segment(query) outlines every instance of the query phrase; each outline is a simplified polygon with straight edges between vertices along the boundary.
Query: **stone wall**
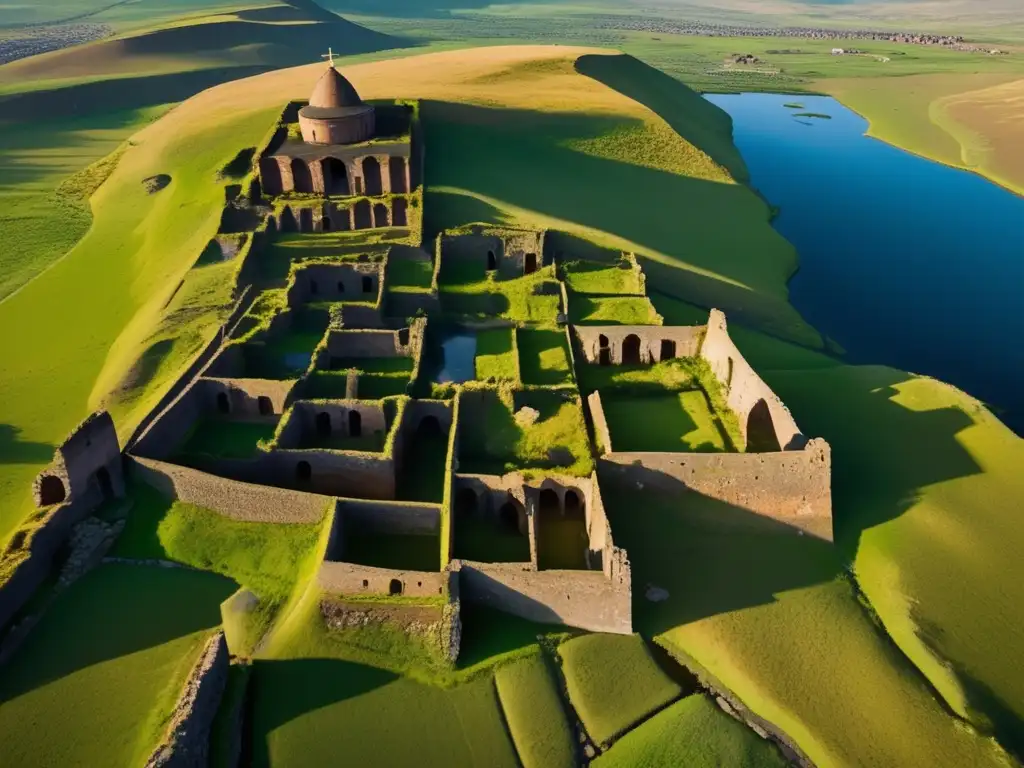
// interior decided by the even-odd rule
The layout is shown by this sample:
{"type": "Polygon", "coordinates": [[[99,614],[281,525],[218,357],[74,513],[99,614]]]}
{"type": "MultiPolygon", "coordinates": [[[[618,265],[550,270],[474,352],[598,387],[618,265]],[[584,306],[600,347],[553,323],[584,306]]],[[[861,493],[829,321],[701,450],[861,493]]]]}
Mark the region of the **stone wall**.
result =
{"type": "MultiPolygon", "coordinates": [[[[766,453],[716,453],[694,454],[670,453],[611,453],[600,459],[601,472],[613,472],[647,488],[662,488],[675,492],[681,484],[694,492],[784,523],[826,540],[832,541],[831,464],[829,444],[821,439],[813,439],[801,450],[766,453]]],[[[679,504],[685,505],[684,497],[679,504]]]]}
{"type": "Polygon", "coordinates": [[[232,378],[203,378],[201,387],[197,391],[197,395],[203,399],[202,412],[210,412],[222,409],[224,400],[218,397],[223,392],[227,397],[228,413],[235,418],[250,420],[265,420],[269,422],[276,423],[278,417],[284,413],[297,380],[279,380],[232,378]]]}
{"type": "Polygon", "coordinates": [[[323,369],[332,368],[331,362],[351,358],[366,358],[412,356],[412,350],[409,344],[402,344],[399,330],[374,329],[370,330],[332,330],[328,332],[326,345],[319,350],[316,367],[323,369]]]}
{"type": "Polygon", "coordinates": [[[319,521],[333,498],[309,492],[243,482],[214,475],[195,469],[140,456],[130,456],[128,460],[129,471],[136,477],[154,486],[166,496],[213,510],[237,520],[253,522],[296,523],[314,523],[319,521]]]}
{"type": "Polygon", "coordinates": [[[92,414],[74,429],[66,440],[56,449],[52,463],[37,476],[33,485],[33,497],[38,508],[62,503],[99,492],[101,497],[123,496],[124,490],[120,447],[112,418],[106,411],[100,411],[92,414]]]}
{"type": "Polygon", "coordinates": [[[588,396],[587,401],[588,406],[587,410],[589,414],[594,432],[594,437],[599,455],[612,452],[613,450],[611,438],[599,391],[595,390],[588,396]]]}
{"type": "Polygon", "coordinates": [[[321,449],[285,450],[278,449],[271,452],[259,466],[257,477],[253,477],[251,482],[271,482],[287,488],[306,488],[313,494],[382,500],[393,500],[396,496],[396,471],[393,459],[388,455],[325,450],[321,449]]]}
{"type": "Polygon", "coordinates": [[[215,397],[206,390],[213,380],[198,379],[191,384],[130,447],[130,453],[155,459],[165,459],[175,454],[194,426],[203,415],[215,397]]]}
{"type": "Polygon", "coordinates": [[[288,307],[296,307],[311,301],[371,302],[375,306],[378,302],[382,283],[383,263],[340,263],[338,264],[311,264],[295,269],[292,273],[287,294],[288,307]]]}
{"type": "Polygon", "coordinates": [[[714,374],[727,394],[728,405],[737,416],[743,436],[747,437],[751,417],[760,409],[767,408],[779,447],[784,450],[801,449],[806,442],[788,409],[746,361],[729,336],[725,316],[720,310],[711,309],[706,335],[699,354],[708,362],[714,374]]]}
{"type": "Polygon", "coordinates": [[[452,575],[449,571],[433,572],[379,568],[334,561],[324,561],[317,574],[318,586],[326,593],[341,595],[384,595],[414,597],[435,597],[444,595],[452,575]]]}
{"type": "Polygon", "coordinates": [[[171,718],[168,731],[163,740],[146,762],[146,768],[191,768],[209,765],[210,733],[226,686],[229,669],[229,655],[223,632],[217,632],[207,643],[198,661],[190,673],[171,718]]]}
{"type": "MultiPolygon", "coordinates": [[[[338,499],[337,518],[341,524],[339,531],[357,529],[365,532],[395,535],[437,535],[440,530],[441,510],[439,505],[419,502],[377,502],[368,500],[346,499],[338,499]]],[[[340,533],[339,540],[344,536],[340,533]]]]}
{"type": "Polygon", "coordinates": [[[452,568],[459,573],[461,598],[466,601],[484,605],[536,622],[577,627],[590,631],[623,634],[632,634],[631,593],[629,585],[607,579],[601,571],[536,571],[526,564],[491,564],[453,560],[452,568]]]}
{"type": "Polygon", "coordinates": [[[704,331],[704,326],[678,326],[625,325],[621,326],[573,326],[573,332],[578,343],[578,348],[587,363],[618,365],[631,362],[629,358],[635,354],[634,362],[648,364],[668,359],[696,356],[700,350],[704,331]]]}
{"type": "Polygon", "coordinates": [[[387,419],[382,404],[378,401],[342,400],[298,400],[293,404],[286,417],[287,421],[280,430],[275,441],[275,449],[302,449],[315,447],[319,441],[328,439],[333,436],[354,437],[352,431],[355,426],[353,414],[358,414],[358,427],[360,435],[367,435],[379,432],[385,437],[388,431],[387,419]]]}

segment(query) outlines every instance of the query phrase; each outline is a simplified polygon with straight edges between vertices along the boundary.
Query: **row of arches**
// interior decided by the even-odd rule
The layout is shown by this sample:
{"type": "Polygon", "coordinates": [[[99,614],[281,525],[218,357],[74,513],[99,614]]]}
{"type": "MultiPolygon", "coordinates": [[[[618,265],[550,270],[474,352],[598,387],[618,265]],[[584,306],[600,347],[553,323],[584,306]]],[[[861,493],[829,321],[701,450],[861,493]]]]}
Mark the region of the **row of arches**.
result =
{"type": "MultiPolygon", "coordinates": [[[[217,412],[224,415],[230,415],[234,409],[230,396],[225,390],[217,394],[216,401],[217,412]]],[[[268,396],[262,395],[256,398],[257,411],[260,416],[270,416],[274,414],[274,408],[272,399],[268,396]]]]}
{"type": "MultiPolygon", "coordinates": [[[[536,253],[526,253],[523,258],[523,275],[531,274],[537,271],[539,267],[538,257],[536,253]]],[[[486,271],[494,271],[498,269],[498,258],[493,249],[487,251],[486,258],[487,262],[486,271]]]]}
{"type": "MultiPolygon", "coordinates": [[[[328,439],[335,433],[335,424],[330,413],[323,411],[316,415],[314,421],[317,438],[328,439]]],[[[362,417],[358,410],[353,409],[348,411],[344,422],[347,427],[347,436],[352,437],[360,437],[362,434],[362,417]]]]}
{"type": "Polygon", "coordinates": [[[597,349],[597,362],[602,365],[612,365],[617,358],[619,364],[626,365],[641,365],[647,362],[651,363],[673,359],[677,356],[677,342],[672,339],[661,339],[658,343],[658,356],[654,357],[654,346],[653,341],[647,352],[648,359],[645,358],[642,340],[638,334],[632,333],[625,336],[622,340],[619,347],[619,353],[616,357],[609,339],[605,334],[599,334],[597,349]]]}
{"type": "Polygon", "coordinates": [[[383,157],[384,163],[377,156],[368,156],[361,159],[346,161],[336,157],[328,157],[308,162],[300,157],[289,158],[283,157],[265,165],[263,172],[263,187],[269,194],[273,190],[330,196],[364,195],[377,196],[387,193],[410,193],[409,164],[404,156],[383,157]]]}
{"type": "Polygon", "coordinates": [[[294,211],[290,206],[285,206],[282,210],[279,218],[268,217],[268,231],[285,233],[347,231],[408,225],[408,201],[404,198],[393,198],[390,209],[385,202],[371,204],[369,200],[359,200],[349,208],[340,208],[322,212],[309,207],[298,208],[294,211]]]}

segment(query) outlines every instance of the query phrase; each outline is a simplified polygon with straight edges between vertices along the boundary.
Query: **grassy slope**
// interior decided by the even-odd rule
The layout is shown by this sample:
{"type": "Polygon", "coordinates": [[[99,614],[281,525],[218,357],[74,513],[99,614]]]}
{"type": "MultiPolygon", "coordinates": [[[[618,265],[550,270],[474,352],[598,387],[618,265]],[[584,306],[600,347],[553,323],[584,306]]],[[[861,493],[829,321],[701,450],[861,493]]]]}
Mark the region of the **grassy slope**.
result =
{"type": "Polygon", "coordinates": [[[57,600],[6,670],[0,686],[0,748],[5,764],[23,766],[84,765],[141,765],[159,739],[185,679],[210,629],[220,622],[218,604],[234,589],[229,581],[208,574],[136,566],[104,565],[85,577],[57,600]]]}
{"type": "Polygon", "coordinates": [[[758,768],[781,767],[787,764],[780,754],[768,743],[756,737],[752,732],[717,708],[708,696],[695,694],[676,702],[625,736],[592,764],[597,768],[658,768],[671,765],[684,765],[688,768],[714,768],[725,765],[735,768],[758,768]]]}
{"type": "Polygon", "coordinates": [[[598,744],[605,744],[681,694],[681,688],[661,671],[639,635],[624,636],[595,634],[572,639],[559,647],[569,698],[591,737],[598,744]]]}
{"type": "Polygon", "coordinates": [[[575,751],[572,739],[572,729],[565,712],[557,682],[542,654],[538,653],[498,669],[495,675],[495,682],[508,726],[524,768],[570,768],[575,765],[575,751]]]}

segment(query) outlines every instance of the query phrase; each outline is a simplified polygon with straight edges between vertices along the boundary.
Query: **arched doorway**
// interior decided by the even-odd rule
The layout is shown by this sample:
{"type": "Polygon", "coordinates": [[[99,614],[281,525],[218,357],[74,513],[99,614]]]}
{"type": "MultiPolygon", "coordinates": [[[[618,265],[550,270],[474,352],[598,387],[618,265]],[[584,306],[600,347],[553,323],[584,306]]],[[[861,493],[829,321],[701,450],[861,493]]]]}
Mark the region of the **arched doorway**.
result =
{"type": "Polygon", "coordinates": [[[406,178],[406,162],[404,158],[399,156],[389,158],[389,169],[390,191],[393,193],[405,193],[409,191],[406,178]]]}
{"type": "Polygon", "coordinates": [[[659,360],[662,361],[673,359],[676,357],[676,344],[674,340],[662,339],[660,346],[660,351],[659,360]]]}
{"type": "Polygon", "coordinates": [[[299,229],[303,232],[309,232],[313,231],[313,221],[312,210],[309,208],[302,208],[299,212],[299,229]]]}
{"type": "Polygon", "coordinates": [[[379,228],[387,227],[390,225],[389,218],[389,212],[387,206],[382,203],[376,203],[373,208],[374,227],[379,228]]]}
{"type": "Polygon", "coordinates": [[[271,158],[260,162],[260,175],[262,179],[262,187],[268,195],[275,195],[279,194],[283,191],[282,187],[281,168],[277,161],[271,158]]]}
{"type": "Polygon", "coordinates": [[[293,191],[300,193],[313,193],[312,176],[309,168],[305,162],[298,158],[294,158],[291,162],[291,168],[293,180],[293,191]]]}
{"type": "Polygon", "coordinates": [[[367,229],[372,227],[372,210],[369,201],[365,200],[359,200],[354,207],[354,229],[358,230],[363,229],[367,229]]]}
{"type": "Polygon", "coordinates": [[[401,581],[397,579],[391,579],[389,583],[389,595],[395,596],[403,594],[403,585],[401,581]]]}
{"type": "Polygon", "coordinates": [[[622,345],[622,363],[628,365],[641,365],[641,355],[640,351],[641,345],[641,339],[635,334],[629,334],[624,339],[622,345]]]}
{"type": "Polygon", "coordinates": [[[524,274],[530,274],[537,271],[537,255],[534,253],[527,253],[524,262],[524,274]]]}
{"type": "Polygon", "coordinates": [[[502,529],[508,532],[521,533],[520,516],[517,507],[510,502],[506,502],[499,510],[499,521],[502,529]]]}
{"type": "Polygon", "coordinates": [[[751,453],[768,452],[776,452],[781,450],[768,404],[764,399],[759,399],[749,413],[747,419],[747,442],[746,451],[751,453]]]}
{"type": "Polygon", "coordinates": [[[383,194],[380,162],[374,157],[368,157],[363,160],[362,165],[364,182],[365,194],[369,196],[377,196],[383,194]]]}
{"type": "Polygon", "coordinates": [[[312,478],[312,471],[310,463],[306,461],[301,461],[297,463],[295,472],[297,481],[301,484],[308,484],[312,478]]]}
{"type": "Polygon", "coordinates": [[[495,254],[493,250],[488,250],[487,255],[487,271],[493,271],[497,269],[497,262],[495,254]]]}
{"type": "Polygon", "coordinates": [[[230,401],[227,393],[222,391],[218,394],[216,399],[218,411],[222,414],[230,414],[230,401]]]}
{"type": "Polygon", "coordinates": [[[564,514],[567,519],[585,520],[582,496],[574,489],[569,489],[565,492],[564,501],[564,514]]]}
{"type": "Polygon", "coordinates": [[[407,210],[408,204],[405,198],[398,197],[393,199],[392,204],[393,209],[392,222],[392,226],[408,226],[408,217],[407,210]]]}
{"type": "Polygon", "coordinates": [[[330,414],[326,412],[321,412],[316,416],[315,423],[317,436],[322,439],[330,438],[332,434],[332,426],[330,414]]]}
{"type": "Polygon", "coordinates": [[[564,514],[558,491],[550,488],[542,489],[538,498],[536,525],[538,568],[543,569],[586,569],[587,540],[585,523],[581,518],[569,517],[564,514]]]}
{"type": "Polygon", "coordinates": [[[350,190],[347,169],[345,163],[336,158],[330,157],[325,160],[322,165],[324,171],[325,181],[325,188],[328,195],[350,195],[350,190]]]}
{"type": "Polygon", "coordinates": [[[348,419],[349,437],[361,437],[361,414],[356,410],[350,410],[348,413],[348,419]]]}
{"type": "Polygon", "coordinates": [[[286,206],[282,211],[280,217],[280,232],[297,232],[297,224],[293,212],[290,207],[286,206]]]}
{"type": "Polygon", "coordinates": [[[39,506],[48,506],[61,503],[66,499],[66,491],[63,481],[58,477],[51,475],[46,475],[41,478],[39,486],[39,506]]]}
{"type": "Polygon", "coordinates": [[[455,500],[455,511],[456,517],[464,519],[473,515],[478,510],[478,497],[476,491],[468,487],[463,487],[457,492],[455,500]]]}
{"type": "Polygon", "coordinates": [[[109,472],[106,467],[101,467],[94,473],[94,478],[104,500],[110,499],[114,497],[114,490],[112,480],[109,472]]]}
{"type": "Polygon", "coordinates": [[[435,438],[442,435],[442,430],[438,419],[432,415],[427,415],[421,419],[417,427],[417,435],[426,438],[435,438]]]}
{"type": "Polygon", "coordinates": [[[603,334],[599,334],[598,345],[598,361],[600,365],[606,366],[611,364],[611,357],[610,353],[609,340],[607,336],[603,334]]]}
{"type": "Polygon", "coordinates": [[[274,410],[271,398],[267,396],[259,396],[257,401],[259,414],[265,416],[273,415],[274,410]]]}
{"type": "Polygon", "coordinates": [[[330,232],[332,228],[332,224],[331,220],[329,216],[324,216],[321,220],[321,230],[324,232],[330,232]]]}

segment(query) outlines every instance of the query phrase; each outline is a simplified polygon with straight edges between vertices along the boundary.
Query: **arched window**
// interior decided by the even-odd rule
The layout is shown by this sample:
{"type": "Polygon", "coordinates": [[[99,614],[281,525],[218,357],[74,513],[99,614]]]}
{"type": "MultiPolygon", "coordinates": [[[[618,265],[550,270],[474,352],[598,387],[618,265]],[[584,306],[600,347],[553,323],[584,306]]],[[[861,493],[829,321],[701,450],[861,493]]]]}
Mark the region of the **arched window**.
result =
{"type": "Polygon", "coordinates": [[[321,228],[323,232],[330,232],[332,228],[331,218],[325,215],[321,220],[321,228]]]}
{"type": "Polygon", "coordinates": [[[51,475],[42,476],[39,486],[39,506],[48,506],[61,503],[66,499],[66,490],[63,481],[58,477],[51,475]]]}
{"type": "Polygon", "coordinates": [[[373,208],[374,228],[381,228],[390,226],[388,207],[382,203],[376,203],[373,208]]]}
{"type": "Polygon", "coordinates": [[[531,274],[537,270],[537,255],[534,253],[527,253],[525,257],[524,266],[524,274],[531,274]]]}
{"type": "Polygon", "coordinates": [[[304,161],[299,158],[294,158],[291,162],[291,167],[294,187],[294,191],[300,193],[313,193],[312,176],[309,168],[304,161]]]}
{"type": "Polygon", "coordinates": [[[641,364],[641,341],[638,335],[634,334],[630,334],[625,337],[622,346],[622,363],[628,365],[637,365],[641,364]]]}
{"type": "Polygon", "coordinates": [[[366,157],[362,163],[365,193],[367,196],[377,196],[383,194],[380,162],[374,157],[366,157]]]}
{"type": "Polygon", "coordinates": [[[659,360],[663,361],[676,358],[676,341],[668,339],[662,339],[660,346],[660,351],[659,360]]]}
{"type": "Polygon", "coordinates": [[[303,232],[309,232],[313,231],[313,221],[312,210],[309,208],[301,208],[299,212],[299,229],[303,232]]]}
{"type": "Polygon", "coordinates": [[[290,207],[285,206],[281,213],[280,220],[280,232],[294,232],[298,229],[294,214],[290,207]]]}
{"type": "Polygon", "coordinates": [[[406,178],[406,160],[402,157],[398,156],[389,158],[390,191],[393,193],[404,193],[409,191],[406,178]]]}
{"type": "Polygon", "coordinates": [[[407,212],[408,204],[406,198],[398,197],[392,200],[393,212],[391,226],[408,226],[408,216],[407,212]]]}
{"type": "Polygon", "coordinates": [[[357,202],[354,207],[354,229],[358,230],[363,229],[368,229],[372,227],[372,209],[369,201],[364,199],[357,202]]]}
{"type": "Polygon", "coordinates": [[[330,438],[332,434],[332,426],[330,414],[326,412],[321,412],[316,417],[315,422],[317,435],[321,438],[330,438]]]}
{"type": "Polygon", "coordinates": [[[389,595],[395,596],[403,594],[403,585],[401,581],[397,579],[391,579],[389,583],[389,595]]]}
{"type": "Polygon", "coordinates": [[[349,410],[348,415],[349,437],[361,437],[361,414],[356,410],[349,410]]]}
{"type": "Polygon", "coordinates": [[[768,404],[764,399],[759,399],[751,410],[747,419],[747,452],[776,452],[782,450],[776,433],[771,413],[768,404]]]}
{"type": "Polygon", "coordinates": [[[566,518],[577,519],[585,519],[584,516],[583,504],[581,496],[575,489],[569,489],[565,492],[564,503],[564,510],[566,518]]]}
{"type": "Polygon", "coordinates": [[[336,158],[328,158],[323,162],[323,166],[325,173],[325,187],[328,195],[349,195],[349,183],[347,169],[344,162],[336,158]]]}

